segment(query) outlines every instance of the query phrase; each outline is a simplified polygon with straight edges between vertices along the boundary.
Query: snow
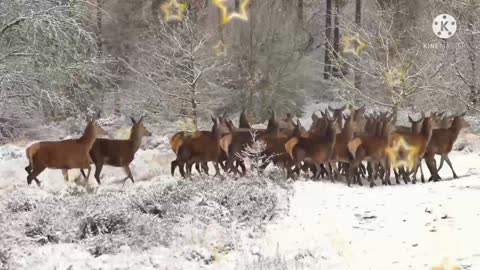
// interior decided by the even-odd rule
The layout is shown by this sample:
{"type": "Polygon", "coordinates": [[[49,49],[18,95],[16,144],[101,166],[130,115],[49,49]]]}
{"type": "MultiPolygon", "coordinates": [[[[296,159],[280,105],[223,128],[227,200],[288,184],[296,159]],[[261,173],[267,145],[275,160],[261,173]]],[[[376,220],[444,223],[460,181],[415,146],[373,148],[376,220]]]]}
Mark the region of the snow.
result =
{"type": "MultiPolygon", "coordinates": [[[[347,188],[343,183],[334,184],[327,182],[297,181],[294,185],[295,194],[292,199],[289,214],[274,224],[268,226],[262,245],[266,256],[274,256],[276,252],[286,256],[287,262],[293,262],[300,251],[308,251],[309,256],[305,261],[305,269],[427,269],[441,264],[446,259],[464,269],[478,269],[480,265],[480,248],[476,231],[480,224],[480,206],[478,174],[478,154],[455,153],[452,158],[461,179],[433,183],[370,188],[366,187],[347,188]]],[[[446,169],[443,174],[448,174],[446,169]]]]}
{"type": "MultiPolygon", "coordinates": [[[[480,226],[480,184],[479,179],[480,146],[477,134],[461,134],[453,153],[450,157],[460,178],[452,181],[450,169],[445,164],[440,174],[445,181],[434,183],[368,187],[355,186],[348,188],[344,182],[312,181],[302,178],[289,184],[290,190],[278,190],[280,200],[276,215],[267,223],[260,226],[245,227],[234,220],[228,229],[214,221],[206,224],[188,216],[174,231],[182,236],[167,246],[153,246],[145,251],[124,245],[117,253],[94,256],[78,243],[51,243],[28,249],[15,248],[10,255],[14,260],[18,269],[230,269],[353,269],[385,270],[430,269],[444,265],[459,266],[463,269],[480,269],[480,249],[478,233],[480,226]]],[[[170,177],[170,162],[173,156],[168,146],[168,136],[148,138],[150,144],[155,146],[139,150],[131,167],[136,183],[127,182],[123,187],[124,171],[120,168],[105,167],[102,173],[102,184],[96,191],[99,195],[133,193],[139,190],[174,184],[180,180],[170,177]]],[[[0,197],[7,198],[9,194],[20,191],[30,198],[49,198],[72,192],[73,183],[65,185],[61,171],[47,170],[38,177],[43,181],[41,189],[33,185],[27,188],[24,168],[27,163],[24,146],[9,144],[0,147],[0,197]]],[[[224,209],[213,201],[206,201],[199,192],[191,198],[191,205],[206,205],[206,211],[219,211],[220,215],[228,216],[224,209]]],[[[79,171],[71,170],[70,181],[79,175],[79,171]]],[[[275,181],[284,182],[282,174],[277,174],[275,181]]],[[[88,185],[97,187],[92,176],[88,185]]],[[[307,113],[304,121],[306,126],[311,113],[307,113]]],[[[92,196],[87,193],[79,196],[92,196]]]]}

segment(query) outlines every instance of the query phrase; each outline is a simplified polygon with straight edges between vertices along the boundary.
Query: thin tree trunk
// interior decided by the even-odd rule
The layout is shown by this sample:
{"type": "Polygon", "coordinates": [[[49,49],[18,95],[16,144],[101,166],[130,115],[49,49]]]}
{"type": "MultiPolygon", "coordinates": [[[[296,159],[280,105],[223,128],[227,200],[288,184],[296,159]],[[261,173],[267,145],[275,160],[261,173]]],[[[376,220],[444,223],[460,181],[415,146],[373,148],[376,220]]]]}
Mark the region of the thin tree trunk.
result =
{"type": "MultiPolygon", "coordinates": [[[[355,13],[355,23],[358,29],[362,28],[361,27],[361,23],[362,13],[361,9],[362,1],[360,0],[356,0],[355,13]]],[[[362,80],[360,71],[356,69],[354,75],[354,86],[356,89],[361,90],[361,82],[362,80]]],[[[358,59],[356,59],[356,63],[358,67],[358,59]]]]}
{"type": "Polygon", "coordinates": [[[470,32],[470,38],[468,46],[469,50],[469,58],[471,66],[471,81],[469,86],[470,90],[470,97],[469,99],[473,107],[477,106],[479,100],[477,88],[477,68],[476,63],[477,59],[475,45],[475,40],[474,23],[473,18],[470,18],[467,27],[470,32]]]}
{"type": "Polygon", "coordinates": [[[331,22],[332,4],[332,0],[326,0],[326,11],[325,32],[325,40],[324,61],[324,79],[327,79],[326,80],[330,78],[331,68],[331,62],[330,58],[332,49],[331,48],[331,41],[332,41],[331,37],[332,31],[331,26],[331,22]]]}
{"type": "Polygon", "coordinates": [[[334,59],[335,60],[331,62],[335,64],[332,68],[332,74],[337,77],[339,76],[338,71],[338,56],[340,45],[340,36],[339,21],[338,17],[339,13],[339,0],[334,0],[334,11],[333,15],[334,31],[333,46],[333,50],[332,55],[334,59]]]}
{"type": "Polygon", "coordinates": [[[303,8],[304,8],[303,4],[303,0],[297,0],[297,17],[299,25],[303,25],[304,16],[303,13],[303,8]]]}

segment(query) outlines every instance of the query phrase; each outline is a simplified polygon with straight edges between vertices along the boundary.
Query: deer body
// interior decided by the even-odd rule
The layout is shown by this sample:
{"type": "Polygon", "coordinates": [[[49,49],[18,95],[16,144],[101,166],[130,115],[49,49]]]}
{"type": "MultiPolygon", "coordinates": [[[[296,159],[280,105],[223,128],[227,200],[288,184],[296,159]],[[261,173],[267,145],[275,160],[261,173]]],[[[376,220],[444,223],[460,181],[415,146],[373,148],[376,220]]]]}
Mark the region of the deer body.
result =
{"type": "Polygon", "coordinates": [[[71,139],[60,141],[50,141],[38,142],[30,146],[26,150],[26,155],[29,161],[29,165],[24,169],[28,172],[27,181],[29,186],[34,179],[39,186],[40,182],[36,177],[47,168],[67,170],[76,168],[83,169],[89,169],[90,173],[90,165],[92,161],[90,157],[89,152],[97,137],[105,134],[105,131],[101,127],[97,125],[95,121],[91,120],[88,124],[83,135],[78,139],[71,139]]]}
{"type": "Polygon", "coordinates": [[[95,177],[98,184],[101,184],[100,177],[101,172],[104,165],[116,167],[123,167],[127,175],[124,181],[130,178],[133,183],[134,181],[133,176],[129,167],[130,163],[133,161],[135,154],[141,146],[143,136],[151,136],[151,133],[143,126],[143,116],[138,122],[131,118],[133,125],[129,139],[125,140],[97,139],[94,143],[89,153],[93,163],[94,163],[96,168],[95,173],[95,177]]]}
{"type": "Polygon", "coordinates": [[[437,129],[433,130],[432,136],[427,148],[425,156],[425,160],[430,171],[432,175],[431,180],[438,181],[440,178],[437,171],[434,156],[437,155],[441,155],[442,160],[445,160],[451,169],[453,174],[454,179],[458,177],[453,168],[453,166],[448,156],[452,149],[454,143],[457,139],[460,132],[462,128],[470,126],[464,119],[465,113],[459,116],[455,116],[451,125],[450,128],[444,129],[446,128],[437,129]]]}

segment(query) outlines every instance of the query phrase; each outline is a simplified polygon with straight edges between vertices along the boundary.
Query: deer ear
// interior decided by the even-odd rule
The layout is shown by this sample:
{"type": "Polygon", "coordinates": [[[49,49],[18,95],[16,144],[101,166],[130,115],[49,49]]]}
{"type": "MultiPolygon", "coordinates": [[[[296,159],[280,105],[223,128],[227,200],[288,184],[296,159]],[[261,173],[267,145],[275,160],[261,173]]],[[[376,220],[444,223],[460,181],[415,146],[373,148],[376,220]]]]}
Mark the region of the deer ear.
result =
{"type": "Polygon", "coordinates": [[[464,112],[458,116],[462,117],[465,117],[467,112],[466,111],[464,112]]]}
{"type": "Polygon", "coordinates": [[[330,106],[328,106],[328,110],[329,110],[333,112],[334,110],[334,108],[330,106]]]}
{"type": "Polygon", "coordinates": [[[344,111],[347,107],[346,103],[344,106],[339,109],[342,111],[344,111]]]}
{"type": "Polygon", "coordinates": [[[211,115],[211,119],[213,123],[216,123],[216,118],[215,118],[212,116],[211,115]]]}
{"type": "Polygon", "coordinates": [[[408,115],[408,119],[411,123],[416,122],[410,117],[412,116],[408,115]]]}
{"type": "Polygon", "coordinates": [[[318,115],[317,117],[316,113],[312,113],[312,117],[311,115],[312,121],[314,121],[318,120],[318,115]]]}
{"type": "Polygon", "coordinates": [[[132,117],[130,117],[131,120],[134,125],[137,124],[136,120],[132,117]]]}
{"type": "Polygon", "coordinates": [[[143,122],[145,115],[142,115],[138,122],[139,123],[143,122]]]}

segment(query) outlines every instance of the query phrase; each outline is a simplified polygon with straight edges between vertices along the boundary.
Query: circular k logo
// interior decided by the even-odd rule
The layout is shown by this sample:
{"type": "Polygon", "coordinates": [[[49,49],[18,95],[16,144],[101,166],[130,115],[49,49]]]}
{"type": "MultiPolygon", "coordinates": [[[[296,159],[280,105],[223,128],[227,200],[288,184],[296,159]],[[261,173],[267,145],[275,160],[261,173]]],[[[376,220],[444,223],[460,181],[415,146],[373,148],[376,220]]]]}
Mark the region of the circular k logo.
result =
{"type": "Polygon", "coordinates": [[[457,25],[456,21],[451,15],[447,14],[439,14],[434,20],[432,25],[433,31],[437,37],[444,39],[447,39],[453,36],[455,33],[457,29],[457,25]]]}

